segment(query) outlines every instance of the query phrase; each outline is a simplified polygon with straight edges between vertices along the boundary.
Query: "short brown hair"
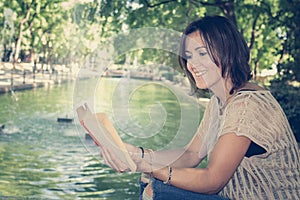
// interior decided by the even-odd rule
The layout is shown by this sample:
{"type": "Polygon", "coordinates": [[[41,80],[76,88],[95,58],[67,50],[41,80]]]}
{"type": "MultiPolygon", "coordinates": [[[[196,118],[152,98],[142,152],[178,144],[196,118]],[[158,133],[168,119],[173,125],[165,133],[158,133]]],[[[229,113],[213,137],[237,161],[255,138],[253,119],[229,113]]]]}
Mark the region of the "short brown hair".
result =
{"type": "Polygon", "coordinates": [[[251,69],[249,63],[250,56],[250,52],[248,47],[243,37],[236,27],[230,20],[224,17],[220,16],[207,16],[203,18],[190,23],[184,31],[182,36],[181,41],[179,52],[179,63],[181,67],[187,75],[191,83],[192,92],[195,93],[198,89],[196,86],[194,78],[191,74],[187,69],[187,62],[185,54],[185,43],[187,35],[188,35],[194,32],[199,31],[201,36],[202,41],[204,42],[208,50],[208,53],[214,63],[219,67],[221,67],[222,77],[225,78],[230,77],[232,81],[233,85],[230,91],[230,95],[237,89],[243,86],[246,82],[250,80],[252,76],[251,73],[251,69]]]}

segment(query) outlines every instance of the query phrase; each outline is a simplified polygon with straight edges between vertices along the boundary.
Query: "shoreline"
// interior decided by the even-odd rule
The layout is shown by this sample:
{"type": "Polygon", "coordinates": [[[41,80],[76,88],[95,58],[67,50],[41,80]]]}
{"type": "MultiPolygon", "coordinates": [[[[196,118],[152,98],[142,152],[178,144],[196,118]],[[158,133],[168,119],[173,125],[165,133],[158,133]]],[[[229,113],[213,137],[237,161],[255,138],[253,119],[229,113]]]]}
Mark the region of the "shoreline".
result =
{"type": "Polygon", "coordinates": [[[5,86],[1,85],[0,88],[0,94],[5,94],[11,91],[19,91],[32,89],[36,88],[43,87],[47,84],[45,83],[34,83],[28,84],[24,83],[26,84],[16,85],[12,85],[14,86],[9,85],[5,86]]]}
{"type": "Polygon", "coordinates": [[[14,69],[12,63],[6,63],[2,62],[0,65],[0,95],[15,91],[20,91],[49,86],[50,85],[54,85],[61,84],[68,81],[72,81],[75,77],[76,73],[72,73],[71,69],[61,65],[52,65],[55,67],[49,71],[49,66],[45,65],[47,69],[42,69],[42,64],[37,64],[35,70],[33,70],[33,63],[17,63],[14,69]]]}

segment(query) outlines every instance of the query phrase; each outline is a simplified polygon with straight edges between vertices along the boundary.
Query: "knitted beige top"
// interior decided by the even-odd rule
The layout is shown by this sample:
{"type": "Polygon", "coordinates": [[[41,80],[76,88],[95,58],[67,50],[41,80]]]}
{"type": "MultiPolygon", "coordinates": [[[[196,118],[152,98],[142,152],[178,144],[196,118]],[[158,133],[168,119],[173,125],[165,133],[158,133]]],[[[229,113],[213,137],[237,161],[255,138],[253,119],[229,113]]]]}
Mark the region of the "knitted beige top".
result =
{"type": "Polygon", "coordinates": [[[221,116],[219,109],[218,100],[214,95],[208,105],[198,130],[204,141],[204,147],[201,152],[206,152],[208,156],[208,163],[210,154],[220,136],[229,133],[234,133],[239,136],[246,136],[266,150],[266,153],[259,155],[255,155],[249,158],[245,157],[225,187],[220,191],[220,195],[231,199],[246,200],[254,199],[257,200],[263,200],[268,199],[273,200],[277,199],[292,200],[300,199],[300,165],[299,148],[286,117],[278,103],[269,91],[242,91],[237,93],[232,99],[226,107],[221,116]]]}

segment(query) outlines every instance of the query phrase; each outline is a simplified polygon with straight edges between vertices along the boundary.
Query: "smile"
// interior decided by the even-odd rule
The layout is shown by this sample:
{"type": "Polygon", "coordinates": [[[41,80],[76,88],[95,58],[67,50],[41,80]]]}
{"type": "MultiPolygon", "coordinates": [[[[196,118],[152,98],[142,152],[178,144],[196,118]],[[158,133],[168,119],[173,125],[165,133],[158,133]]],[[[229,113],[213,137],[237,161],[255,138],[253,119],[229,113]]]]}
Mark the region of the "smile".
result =
{"type": "Polygon", "coordinates": [[[199,77],[204,75],[204,73],[205,75],[207,71],[205,69],[204,71],[200,71],[195,73],[196,77],[199,77]]]}

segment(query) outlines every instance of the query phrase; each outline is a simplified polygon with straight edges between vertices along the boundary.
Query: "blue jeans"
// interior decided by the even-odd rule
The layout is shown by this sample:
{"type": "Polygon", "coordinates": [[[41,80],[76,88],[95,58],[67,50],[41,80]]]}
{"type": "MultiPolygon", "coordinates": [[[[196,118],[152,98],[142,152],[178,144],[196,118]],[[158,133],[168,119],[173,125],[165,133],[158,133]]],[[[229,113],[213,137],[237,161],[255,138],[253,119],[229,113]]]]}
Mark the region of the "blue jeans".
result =
{"type": "MultiPolygon", "coordinates": [[[[164,184],[163,182],[157,179],[152,179],[153,199],[154,200],[171,200],[169,199],[176,200],[228,200],[228,199],[218,195],[213,195],[197,193],[186,190],[181,189],[173,186],[164,184]]],[[[143,182],[139,181],[140,185],[140,200],[142,200],[142,196],[144,189],[148,184],[143,182]]]]}

